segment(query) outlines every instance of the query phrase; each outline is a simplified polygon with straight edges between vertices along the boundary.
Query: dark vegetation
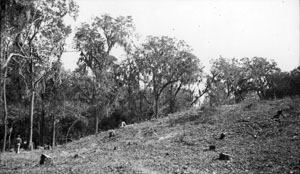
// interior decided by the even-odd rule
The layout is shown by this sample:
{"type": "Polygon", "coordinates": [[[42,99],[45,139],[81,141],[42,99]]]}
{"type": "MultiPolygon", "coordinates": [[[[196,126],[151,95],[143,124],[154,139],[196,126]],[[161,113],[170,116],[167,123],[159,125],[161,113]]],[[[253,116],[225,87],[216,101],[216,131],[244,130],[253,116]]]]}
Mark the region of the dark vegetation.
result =
{"type": "MultiPolygon", "coordinates": [[[[287,111],[292,117],[288,117],[288,122],[284,122],[281,118],[281,114],[277,114],[278,118],[271,121],[267,119],[275,107],[269,107],[270,110],[259,109],[259,115],[255,115],[258,105],[253,102],[246,104],[240,113],[233,111],[229,115],[217,114],[225,106],[242,106],[247,98],[257,98],[262,105],[287,97],[297,98],[300,93],[300,66],[289,72],[282,72],[277,66],[276,62],[260,57],[236,59],[230,59],[221,57],[213,60],[209,73],[204,73],[200,60],[192,53],[192,49],[184,41],[166,36],[149,36],[140,46],[132,41],[135,34],[135,28],[133,20],[130,16],[120,16],[115,18],[108,15],[104,15],[94,18],[92,24],[84,23],[75,30],[74,46],[78,53],[78,68],[72,72],[66,71],[62,68],[61,57],[64,52],[65,40],[71,32],[71,27],[64,24],[63,17],[67,15],[76,18],[78,11],[77,5],[71,0],[67,1],[55,0],[51,1],[45,0],[40,1],[34,0],[2,0],[0,4],[1,11],[0,22],[0,55],[1,105],[0,110],[2,121],[0,125],[1,151],[8,151],[14,147],[13,141],[19,134],[26,143],[21,146],[29,150],[35,147],[49,145],[53,147],[85,137],[94,134],[99,136],[96,141],[105,140],[103,131],[117,128],[123,120],[128,124],[142,123],[131,131],[128,136],[136,136],[134,131],[140,132],[143,137],[153,137],[162,129],[166,131],[173,131],[176,126],[202,124],[201,131],[212,131],[219,134],[214,137],[227,141],[228,134],[224,134],[223,138],[219,137],[223,131],[230,129],[236,133],[240,131],[243,136],[227,143],[237,143],[243,146],[245,131],[254,138],[258,139],[253,143],[257,146],[263,144],[265,140],[259,143],[259,133],[275,143],[274,152],[282,153],[291,148],[289,146],[280,152],[276,143],[280,141],[279,135],[284,134],[283,141],[294,133],[292,129],[296,124],[298,110],[294,108],[281,108],[284,116],[287,111]],[[196,114],[189,114],[185,117],[175,114],[199,105],[201,96],[204,100],[201,109],[202,115],[196,114]],[[111,54],[111,50],[118,46],[123,48],[126,54],[126,59],[120,62],[111,54]],[[166,129],[149,121],[157,118],[170,119],[168,125],[171,129],[166,129]],[[153,130],[142,126],[144,121],[155,124],[153,130]],[[231,121],[231,117],[242,113],[243,117],[233,117],[240,120],[231,121]],[[221,124],[223,130],[211,129],[217,124],[221,124]],[[211,115],[216,115],[219,120],[214,119],[211,115]],[[230,128],[226,125],[237,124],[230,128]]],[[[195,140],[186,138],[185,134],[172,140],[193,147],[195,140]]],[[[255,161],[258,157],[249,155],[245,162],[255,161]]],[[[139,143],[132,143],[139,148],[145,147],[139,143]]],[[[253,153],[263,153],[264,147],[253,153]]],[[[270,157],[272,162],[277,155],[270,157]]],[[[147,146],[148,150],[154,150],[147,146]]],[[[261,162],[267,158],[263,157],[261,162]]],[[[153,153],[158,153],[155,149],[153,153]]]]}

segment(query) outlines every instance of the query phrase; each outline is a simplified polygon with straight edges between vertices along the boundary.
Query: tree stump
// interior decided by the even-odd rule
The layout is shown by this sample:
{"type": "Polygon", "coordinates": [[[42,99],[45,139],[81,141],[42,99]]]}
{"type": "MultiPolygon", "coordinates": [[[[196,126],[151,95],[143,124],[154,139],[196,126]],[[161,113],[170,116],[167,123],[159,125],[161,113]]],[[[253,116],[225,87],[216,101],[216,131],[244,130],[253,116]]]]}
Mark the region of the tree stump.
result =
{"type": "Polygon", "coordinates": [[[52,158],[49,156],[45,154],[42,154],[40,160],[40,165],[43,165],[48,166],[53,164],[54,163],[52,158]]]}
{"type": "Polygon", "coordinates": [[[124,128],[126,126],[126,122],[124,121],[122,121],[119,127],[122,128],[124,128]]]}
{"type": "Polygon", "coordinates": [[[219,138],[217,139],[221,140],[225,138],[225,133],[221,133],[219,138]]]}
{"type": "Polygon", "coordinates": [[[44,147],[42,146],[37,146],[37,149],[40,150],[44,150],[44,147]]]}
{"type": "Polygon", "coordinates": [[[246,104],[245,109],[249,109],[247,110],[251,109],[252,105],[253,107],[253,103],[251,103],[247,105],[246,104]]]}
{"type": "Polygon", "coordinates": [[[110,130],[109,132],[108,130],[108,134],[109,138],[115,137],[115,133],[116,134],[114,130],[110,130]]]}
{"type": "Polygon", "coordinates": [[[230,158],[228,154],[220,153],[219,156],[218,160],[230,160],[230,158]]]}
{"type": "Polygon", "coordinates": [[[51,145],[44,145],[44,149],[47,150],[51,150],[52,149],[51,145]]]}
{"type": "Polygon", "coordinates": [[[209,148],[210,151],[215,151],[216,150],[216,146],[214,145],[210,145],[209,148]]]}

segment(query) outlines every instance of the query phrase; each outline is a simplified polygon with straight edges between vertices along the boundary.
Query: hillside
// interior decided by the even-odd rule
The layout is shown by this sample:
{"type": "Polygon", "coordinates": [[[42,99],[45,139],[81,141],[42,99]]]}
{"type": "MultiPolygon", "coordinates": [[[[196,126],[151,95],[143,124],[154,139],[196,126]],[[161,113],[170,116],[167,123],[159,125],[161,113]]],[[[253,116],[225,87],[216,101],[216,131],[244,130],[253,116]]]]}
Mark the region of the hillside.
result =
{"type": "Polygon", "coordinates": [[[288,173],[293,174],[300,173],[300,99],[284,99],[273,101],[263,101],[249,100],[237,105],[225,105],[214,108],[196,109],[170,115],[167,117],[138,124],[129,125],[124,128],[116,129],[116,136],[110,139],[107,132],[102,132],[95,136],[91,136],[57,147],[53,150],[35,150],[31,152],[23,151],[19,154],[9,152],[1,154],[0,173],[59,173],[63,174],[72,173],[88,174],[95,173],[125,173],[132,174],[136,173],[145,174],[167,173],[178,174],[211,174],[234,173],[240,174],[263,173],[288,173]],[[38,166],[41,153],[49,155],[53,158],[54,164],[50,166],[38,166]],[[217,160],[221,152],[229,155],[230,160],[217,160]],[[271,119],[279,110],[283,111],[280,120],[271,119]],[[209,145],[216,145],[216,151],[208,150],[209,145]],[[221,133],[225,133],[225,139],[219,139],[221,133]]]}

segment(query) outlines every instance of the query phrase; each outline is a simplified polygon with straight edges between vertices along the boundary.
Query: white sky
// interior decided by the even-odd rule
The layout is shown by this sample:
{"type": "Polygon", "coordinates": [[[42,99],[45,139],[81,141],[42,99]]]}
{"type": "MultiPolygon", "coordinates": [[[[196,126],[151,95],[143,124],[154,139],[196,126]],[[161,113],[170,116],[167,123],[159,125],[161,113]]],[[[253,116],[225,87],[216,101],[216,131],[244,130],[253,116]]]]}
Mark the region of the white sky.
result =
{"type": "MultiPolygon", "coordinates": [[[[208,67],[210,59],[221,56],[227,58],[234,58],[252,57],[257,56],[275,60],[280,68],[285,71],[289,71],[298,66],[300,61],[299,52],[299,13],[299,0],[74,0],[78,3],[80,12],[77,21],[66,20],[67,23],[72,24],[74,30],[82,22],[90,22],[92,17],[99,16],[103,14],[109,14],[113,16],[132,16],[136,27],[136,31],[142,38],[149,35],[161,36],[165,35],[186,41],[193,49],[193,53],[201,60],[202,64],[208,67]]],[[[78,58],[78,53],[71,52],[63,55],[62,60],[66,69],[75,69],[78,58]]],[[[68,46],[67,51],[71,49],[72,35],[68,40],[68,46]]],[[[115,56],[120,57],[120,51],[114,51],[115,56]]]]}

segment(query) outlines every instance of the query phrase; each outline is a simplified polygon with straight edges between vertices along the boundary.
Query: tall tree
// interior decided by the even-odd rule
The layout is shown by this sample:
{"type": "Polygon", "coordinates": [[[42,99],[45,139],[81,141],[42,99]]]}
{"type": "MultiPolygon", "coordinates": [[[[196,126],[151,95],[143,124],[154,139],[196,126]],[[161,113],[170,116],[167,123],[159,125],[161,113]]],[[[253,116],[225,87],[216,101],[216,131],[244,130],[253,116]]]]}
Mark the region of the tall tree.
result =
{"type": "MultiPolygon", "coordinates": [[[[179,93],[180,92],[185,88],[191,88],[191,86],[195,86],[195,85],[198,81],[202,81],[203,76],[203,68],[200,63],[199,59],[192,54],[184,51],[185,52],[179,52],[178,56],[182,59],[186,59],[182,64],[182,65],[177,66],[179,72],[180,71],[186,71],[186,72],[182,74],[179,78],[178,82],[172,83],[168,88],[168,97],[169,107],[168,112],[172,113],[176,111],[176,100],[179,93]]],[[[185,90],[185,92],[189,91],[190,90],[185,90]]]]}
{"type": "MultiPolygon", "coordinates": [[[[32,0],[27,2],[25,7],[21,6],[20,9],[25,9],[23,13],[25,17],[22,21],[17,21],[20,23],[11,23],[20,29],[15,38],[14,46],[18,49],[17,54],[10,54],[3,66],[6,67],[12,59],[25,65],[21,71],[23,76],[25,77],[28,85],[31,97],[30,118],[29,148],[32,149],[33,120],[35,97],[38,87],[40,81],[50,75],[47,67],[51,66],[51,61],[60,57],[62,52],[66,36],[70,33],[71,29],[63,23],[63,17],[68,14],[74,17],[77,15],[77,6],[72,0],[68,1],[58,0],[51,1],[47,0],[39,1],[32,0]]],[[[23,5],[23,2],[18,2],[22,5],[23,5]]]]}
{"type": "Polygon", "coordinates": [[[234,98],[235,101],[238,102],[242,100],[244,95],[248,92],[248,88],[246,88],[247,81],[249,80],[249,77],[245,75],[247,74],[244,68],[242,67],[240,62],[236,59],[235,58],[231,59],[220,57],[220,58],[213,60],[211,70],[214,74],[218,74],[217,75],[213,84],[214,85],[224,89],[217,89],[219,90],[214,92],[217,94],[218,92],[220,95],[220,91],[224,91],[224,95],[219,99],[223,100],[229,100],[229,101],[234,98]]]}
{"type": "Polygon", "coordinates": [[[151,88],[153,96],[154,105],[153,108],[154,112],[154,116],[157,118],[159,106],[159,100],[160,96],[164,90],[166,88],[170,85],[176,83],[180,81],[184,82],[183,78],[191,76],[200,72],[199,60],[191,53],[191,48],[182,41],[177,41],[176,39],[165,36],[159,37],[149,36],[146,42],[137,50],[135,54],[135,58],[141,74],[141,79],[146,86],[147,87],[151,88]]]}
{"type": "Polygon", "coordinates": [[[272,83],[272,82],[268,80],[269,78],[272,74],[280,72],[280,68],[277,67],[277,63],[272,60],[269,60],[265,58],[259,57],[254,57],[250,59],[248,58],[244,58],[240,61],[242,62],[244,71],[246,71],[248,78],[253,86],[253,90],[255,90],[260,99],[266,99],[266,90],[271,87],[272,83]]]}
{"type": "MultiPolygon", "coordinates": [[[[92,24],[83,23],[77,30],[74,38],[75,42],[76,49],[81,52],[81,56],[79,60],[81,69],[86,70],[84,69],[89,68],[92,72],[93,80],[95,85],[91,103],[95,108],[98,104],[96,98],[96,94],[102,91],[102,95],[108,92],[111,87],[110,86],[109,78],[113,71],[113,66],[116,58],[110,55],[112,48],[118,44],[126,49],[131,48],[128,41],[134,30],[134,27],[132,19],[130,16],[125,17],[121,16],[116,18],[114,18],[108,15],[104,15],[94,19],[92,24]]],[[[98,131],[99,118],[95,111],[95,135],[98,131]]],[[[107,99],[103,98],[102,101],[107,99]]]]}
{"type": "Polygon", "coordinates": [[[7,64],[11,58],[11,57],[17,55],[9,52],[13,51],[12,47],[14,43],[15,38],[17,38],[19,32],[23,29],[24,25],[24,21],[28,21],[31,15],[27,12],[31,5],[31,1],[23,2],[18,2],[6,0],[2,0],[0,4],[0,61],[1,65],[0,69],[2,86],[1,91],[1,98],[3,101],[4,114],[3,121],[5,129],[4,132],[4,139],[2,149],[4,152],[6,144],[7,126],[7,116],[8,112],[7,110],[6,91],[7,77],[8,69],[7,64]]]}
{"type": "Polygon", "coordinates": [[[140,88],[139,79],[139,73],[138,68],[133,58],[129,57],[128,58],[121,62],[120,66],[117,73],[115,73],[116,77],[115,77],[116,82],[119,86],[120,87],[124,89],[124,93],[126,100],[126,105],[128,110],[133,111],[137,111],[137,103],[136,103],[140,88]]]}

